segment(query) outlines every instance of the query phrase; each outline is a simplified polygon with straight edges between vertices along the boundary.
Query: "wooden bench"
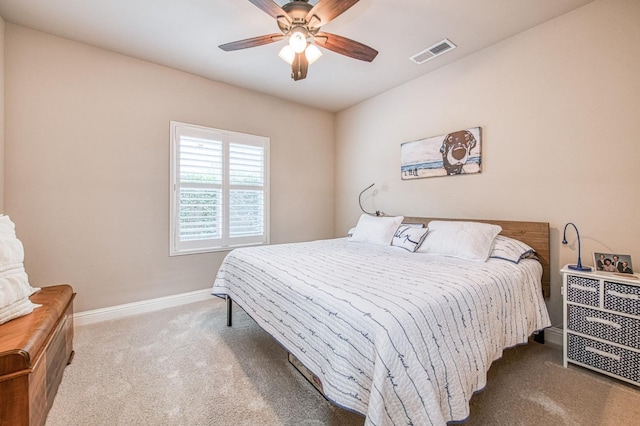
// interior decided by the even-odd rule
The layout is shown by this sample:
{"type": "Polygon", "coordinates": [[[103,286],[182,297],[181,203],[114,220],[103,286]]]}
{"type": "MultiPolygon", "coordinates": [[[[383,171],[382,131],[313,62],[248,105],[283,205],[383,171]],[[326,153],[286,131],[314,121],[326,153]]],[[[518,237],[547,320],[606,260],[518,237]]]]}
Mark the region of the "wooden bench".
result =
{"type": "Polygon", "coordinates": [[[30,297],[33,302],[42,305],[29,314],[0,325],[0,426],[44,425],[62,377],[64,369],[71,361],[73,354],[73,299],[75,295],[70,285],[58,285],[43,288],[30,297]]]}

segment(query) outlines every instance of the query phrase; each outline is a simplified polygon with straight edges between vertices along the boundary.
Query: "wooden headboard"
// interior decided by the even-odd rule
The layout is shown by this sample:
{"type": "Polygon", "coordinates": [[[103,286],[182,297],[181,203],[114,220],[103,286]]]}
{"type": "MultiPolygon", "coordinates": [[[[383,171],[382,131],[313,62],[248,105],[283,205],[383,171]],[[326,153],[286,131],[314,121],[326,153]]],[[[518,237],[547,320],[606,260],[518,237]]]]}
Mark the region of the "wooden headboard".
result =
{"type": "Polygon", "coordinates": [[[501,235],[519,240],[527,244],[536,251],[538,257],[543,268],[543,274],[541,283],[544,297],[546,298],[550,297],[550,253],[549,224],[546,222],[511,221],[464,219],[438,218],[405,217],[403,223],[423,223],[426,227],[431,220],[464,221],[469,221],[494,224],[502,227],[501,235]]]}

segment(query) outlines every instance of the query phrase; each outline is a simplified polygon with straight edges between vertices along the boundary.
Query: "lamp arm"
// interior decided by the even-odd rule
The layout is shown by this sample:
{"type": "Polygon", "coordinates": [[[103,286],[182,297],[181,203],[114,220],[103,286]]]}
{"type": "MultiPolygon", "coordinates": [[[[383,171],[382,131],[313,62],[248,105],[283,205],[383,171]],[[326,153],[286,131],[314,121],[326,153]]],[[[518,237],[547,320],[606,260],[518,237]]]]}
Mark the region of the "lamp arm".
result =
{"type": "Polygon", "coordinates": [[[364,192],[365,192],[369,189],[375,185],[375,183],[373,183],[360,192],[359,197],[359,206],[362,211],[363,212],[370,215],[374,215],[375,214],[366,211],[363,207],[362,203],[361,198],[364,192]]]}
{"type": "MultiPolygon", "coordinates": [[[[375,185],[375,183],[373,183],[360,192],[359,197],[359,205],[361,210],[366,214],[373,216],[388,216],[386,213],[378,210],[375,211],[375,213],[371,213],[365,210],[363,207],[361,198],[363,193],[365,192],[375,185]]],[[[374,190],[374,197],[376,193],[374,190]]]]}
{"type": "Polygon", "coordinates": [[[574,229],[576,233],[577,237],[578,247],[578,254],[577,265],[575,265],[575,269],[580,270],[589,270],[590,272],[591,268],[589,267],[584,267],[582,266],[581,257],[581,244],[579,232],[576,225],[570,222],[566,224],[564,228],[563,239],[562,243],[567,245],[566,235],[566,231],[568,226],[571,225],[574,229]]]}
{"type": "Polygon", "coordinates": [[[579,232],[576,226],[572,223],[572,225],[576,231],[578,243],[578,255],[577,266],[580,268],[582,268],[581,257],[581,242],[579,234],[579,232]]]}

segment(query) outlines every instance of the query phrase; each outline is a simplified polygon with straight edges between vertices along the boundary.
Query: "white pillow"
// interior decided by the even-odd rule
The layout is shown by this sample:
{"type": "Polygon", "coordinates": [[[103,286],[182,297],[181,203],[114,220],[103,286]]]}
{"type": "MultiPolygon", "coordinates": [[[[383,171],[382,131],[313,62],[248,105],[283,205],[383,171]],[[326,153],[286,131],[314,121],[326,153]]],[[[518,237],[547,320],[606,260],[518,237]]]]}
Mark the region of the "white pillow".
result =
{"type": "Polygon", "coordinates": [[[502,229],[500,226],[496,225],[474,222],[454,221],[431,221],[428,225],[429,231],[425,240],[417,251],[427,253],[449,256],[474,261],[482,262],[486,261],[489,256],[495,238],[502,229]]]}
{"type": "Polygon", "coordinates": [[[490,256],[492,258],[496,258],[510,261],[517,264],[521,259],[530,257],[535,254],[535,251],[528,245],[521,241],[504,236],[499,235],[495,238],[493,247],[490,256]]]}
{"type": "Polygon", "coordinates": [[[407,224],[401,224],[393,236],[391,245],[401,247],[414,253],[416,250],[422,243],[426,237],[429,230],[428,228],[418,227],[407,224]]]}
{"type": "Polygon", "coordinates": [[[362,214],[349,241],[358,242],[365,242],[382,245],[390,245],[394,234],[404,218],[403,216],[387,217],[389,216],[373,216],[366,214],[362,214]]]}

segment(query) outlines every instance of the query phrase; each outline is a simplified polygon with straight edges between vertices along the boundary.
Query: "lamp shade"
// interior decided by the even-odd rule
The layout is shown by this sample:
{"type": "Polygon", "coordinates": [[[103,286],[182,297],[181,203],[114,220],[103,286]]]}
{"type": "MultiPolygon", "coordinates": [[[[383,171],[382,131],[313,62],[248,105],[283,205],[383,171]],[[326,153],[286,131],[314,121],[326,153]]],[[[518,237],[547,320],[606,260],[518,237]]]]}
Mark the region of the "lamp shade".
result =
{"type": "Polygon", "coordinates": [[[295,53],[300,53],[304,52],[307,46],[306,35],[307,37],[306,31],[302,28],[297,28],[292,31],[289,40],[289,44],[295,53]]]}
{"type": "Polygon", "coordinates": [[[305,54],[308,62],[310,64],[314,63],[316,60],[322,56],[322,53],[318,47],[313,44],[309,44],[305,50],[305,54]]]}
{"type": "Polygon", "coordinates": [[[295,57],[295,53],[294,51],[289,44],[286,44],[280,51],[278,55],[281,58],[290,65],[292,65],[295,57]]]}

